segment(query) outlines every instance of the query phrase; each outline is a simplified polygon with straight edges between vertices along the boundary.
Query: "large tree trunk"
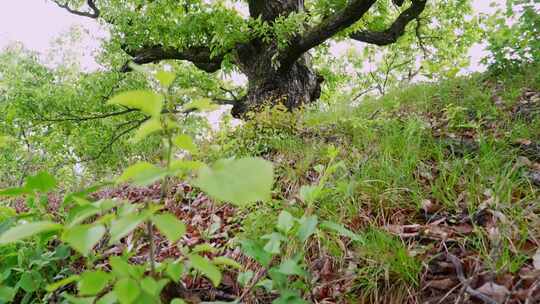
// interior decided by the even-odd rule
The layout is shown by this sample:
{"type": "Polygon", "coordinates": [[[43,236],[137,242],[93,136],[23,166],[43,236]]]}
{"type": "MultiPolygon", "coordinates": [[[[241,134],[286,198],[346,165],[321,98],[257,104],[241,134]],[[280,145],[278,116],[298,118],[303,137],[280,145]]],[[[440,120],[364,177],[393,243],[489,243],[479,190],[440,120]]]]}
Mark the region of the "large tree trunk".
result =
{"type": "Polygon", "coordinates": [[[277,59],[275,46],[267,45],[257,45],[249,44],[241,48],[236,59],[239,67],[248,79],[248,93],[245,102],[240,106],[233,108],[233,116],[238,117],[249,111],[257,111],[266,106],[273,106],[278,104],[282,104],[290,110],[297,108],[317,100],[320,96],[323,78],[314,71],[309,54],[304,54],[295,62],[286,66],[281,66],[281,64],[277,59]]]}
{"type": "MultiPolygon", "coordinates": [[[[256,111],[268,105],[282,104],[291,110],[316,100],[320,97],[322,77],[315,72],[311,63],[310,56],[307,52],[294,62],[284,62],[275,42],[271,43],[265,43],[259,40],[254,40],[238,47],[235,62],[248,79],[248,90],[245,102],[241,105],[233,107],[232,115],[238,117],[249,111],[256,111]]],[[[288,15],[293,12],[298,12],[304,10],[304,0],[275,0],[271,1],[257,0],[249,0],[250,12],[254,18],[260,17],[265,21],[272,23],[278,16],[288,15]]]]}

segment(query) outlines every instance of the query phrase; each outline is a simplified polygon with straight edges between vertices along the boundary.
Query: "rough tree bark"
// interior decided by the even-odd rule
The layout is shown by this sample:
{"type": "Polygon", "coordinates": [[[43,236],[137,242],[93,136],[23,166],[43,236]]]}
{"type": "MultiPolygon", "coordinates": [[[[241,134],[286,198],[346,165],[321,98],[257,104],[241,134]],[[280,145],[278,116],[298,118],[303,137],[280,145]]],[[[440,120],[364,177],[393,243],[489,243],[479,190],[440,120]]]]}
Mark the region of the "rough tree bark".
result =
{"type": "Polygon", "coordinates": [[[247,44],[238,49],[238,54],[236,58],[237,64],[241,71],[247,76],[248,80],[247,96],[243,104],[237,105],[233,108],[233,116],[239,116],[249,110],[256,110],[265,105],[272,104],[281,103],[291,110],[305,104],[316,100],[320,97],[322,77],[317,74],[312,65],[309,54],[304,54],[297,60],[289,66],[276,69],[272,63],[272,58],[275,53],[275,46],[247,44]]]}
{"type": "MultiPolygon", "coordinates": [[[[237,49],[236,63],[240,69],[248,78],[248,88],[245,103],[233,108],[233,115],[238,116],[248,110],[255,110],[263,105],[281,103],[291,110],[307,103],[317,100],[320,96],[321,90],[322,76],[318,75],[313,68],[309,54],[305,53],[290,64],[283,61],[284,56],[276,57],[279,52],[285,53],[287,50],[278,50],[275,43],[266,44],[259,40],[254,40],[247,44],[240,45],[237,49]],[[276,62],[272,62],[273,58],[280,58],[276,62]]],[[[261,17],[264,21],[272,22],[280,16],[285,16],[294,12],[300,12],[304,10],[304,0],[276,0],[272,1],[256,0],[249,0],[250,15],[254,18],[261,17]]]]}
{"type": "MultiPolygon", "coordinates": [[[[257,38],[245,43],[237,45],[231,52],[237,66],[248,78],[247,96],[233,106],[233,115],[238,117],[251,110],[257,110],[261,105],[282,103],[290,110],[315,101],[320,97],[322,79],[313,68],[308,51],[324,42],[343,30],[351,26],[363,17],[378,0],[350,0],[343,9],[323,19],[319,24],[292,38],[287,47],[278,50],[276,42],[266,43],[257,38]]],[[[170,59],[191,61],[197,67],[208,72],[214,72],[220,69],[222,60],[225,55],[211,57],[210,49],[206,46],[199,46],[183,50],[171,49],[157,44],[134,49],[124,49],[132,57],[132,61],[141,64],[170,59]]],[[[358,31],[350,35],[351,39],[378,45],[385,45],[393,43],[404,34],[407,24],[418,17],[425,8],[427,0],[411,0],[411,5],[401,13],[387,29],[382,31],[358,31]]],[[[300,12],[304,10],[304,0],[248,0],[249,11],[252,18],[259,18],[270,23],[280,16],[285,16],[293,12],[300,12]]],[[[99,18],[99,10],[95,0],[86,0],[91,12],[78,12],[63,4],[58,4],[73,13],[92,18],[99,18]]],[[[400,6],[404,5],[405,0],[392,0],[395,5],[400,6]]],[[[129,71],[127,64],[122,70],[129,71]]]]}

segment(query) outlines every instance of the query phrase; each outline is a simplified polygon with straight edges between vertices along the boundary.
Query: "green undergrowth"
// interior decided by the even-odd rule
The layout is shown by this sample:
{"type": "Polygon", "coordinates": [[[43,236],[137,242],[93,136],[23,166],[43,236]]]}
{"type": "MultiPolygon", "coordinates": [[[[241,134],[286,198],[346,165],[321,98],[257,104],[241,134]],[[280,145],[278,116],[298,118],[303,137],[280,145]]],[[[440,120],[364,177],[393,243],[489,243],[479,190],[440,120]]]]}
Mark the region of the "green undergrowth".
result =
{"type": "MultiPolygon", "coordinates": [[[[185,303],[190,294],[176,294],[180,286],[196,277],[213,290],[222,291],[237,283],[240,287],[234,295],[238,303],[308,303],[326,299],[352,303],[418,303],[423,301],[431,267],[437,268],[437,259],[451,253],[475,263],[475,272],[514,276],[528,266],[540,235],[540,191],[530,173],[540,171],[540,152],[533,147],[540,146],[540,69],[534,66],[510,75],[476,75],[410,86],[379,97],[367,97],[352,106],[347,99],[291,112],[278,106],[258,113],[233,132],[225,125],[209,141],[200,143],[189,135],[190,128],[167,110],[175,99],[168,89],[176,75],[162,71],[156,74],[160,90],[123,92],[110,99],[109,103],[135,107],[150,117],[136,132],[135,142],[151,134],[161,135],[163,160],[140,161],[127,167],[110,185],[131,185],[148,190],[160,183],[159,200],[144,197],[144,204],[134,204],[129,200],[103,198],[96,201],[89,195],[105,186],[101,184],[66,195],[55,212],[48,209],[53,200],[47,195],[60,188],[57,179],[46,171],[27,177],[22,186],[0,190],[7,203],[0,208],[0,302],[31,303],[185,303]],[[212,213],[212,224],[200,235],[205,242],[199,243],[200,220],[184,211],[218,205],[221,201],[231,204],[220,207],[223,219],[212,213]],[[167,197],[174,183],[185,181],[179,192],[182,210],[167,197]],[[224,242],[216,242],[211,237],[223,223],[228,223],[224,242]],[[177,249],[168,256],[163,246],[177,249]],[[234,258],[225,254],[235,251],[234,258]]],[[[206,99],[184,105],[184,109],[201,111],[214,109],[206,99]]]]}
{"type": "MultiPolygon", "coordinates": [[[[517,141],[540,141],[540,116],[519,117],[514,113],[524,91],[540,91],[540,75],[538,67],[531,67],[510,75],[490,75],[480,74],[433,83],[422,83],[391,92],[383,97],[367,97],[355,106],[339,101],[323,109],[309,108],[291,114],[277,108],[265,112],[230,135],[218,135],[207,155],[218,157],[257,155],[273,161],[278,174],[272,203],[254,207],[240,214],[243,222],[241,238],[253,239],[270,232],[280,211],[284,209],[299,217],[309,207],[322,220],[337,222],[365,237],[366,243],[348,247],[358,259],[355,283],[365,298],[371,299],[390,285],[417,287],[421,274],[420,259],[428,247],[387,233],[389,226],[429,222],[425,214],[426,201],[437,210],[428,212],[451,217],[466,214],[473,216],[486,207],[500,213],[504,219],[498,226],[501,242],[509,246],[499,246],[501,253],[493,254],[494,247],[484,226],[474,224],[474,232],[458,241],[478,256],[487,267],[498,272],[516,272],[527,261],[529,252],[520,250],[528,240],[540,237],[539,231],[531,228],[538,223],[539,191],[526,176],[526,169],[520,161],[521,153],[517,141]],[[322,176],[321,168],[327,168],[331,161],[340,165],[323,181],[322,192],[314,203],[309,203],[300,195],[302,186],[320,184],[322,176]],[[326,151],[334,146],[340,152],[335,160],[329,160],[326,151]]],[[[330,254],[341,262],[347,257],[339,240],[320,232],[317,239],[319,254],[330,254]]]]}

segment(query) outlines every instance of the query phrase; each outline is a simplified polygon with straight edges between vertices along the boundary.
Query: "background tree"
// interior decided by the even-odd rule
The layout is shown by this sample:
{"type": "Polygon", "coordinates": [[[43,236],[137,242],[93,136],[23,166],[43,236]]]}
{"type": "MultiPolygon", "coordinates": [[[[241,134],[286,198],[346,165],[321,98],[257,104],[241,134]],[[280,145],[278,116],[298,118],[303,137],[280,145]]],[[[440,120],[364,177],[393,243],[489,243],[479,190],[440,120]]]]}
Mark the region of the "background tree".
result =
{"type": "MultiPolygon", "coordinates": [[[[245,17],[227,1],[110,1],[88,0],[85,5],[87,10],[73,1],[63,2],[57,1],[58,5],[77,15],[99,19],[112,26],[113,43],[132,57],[133,62],[141,64],[171,59],[191,61],[198,68],[208,72],[214,72],[227,67],[235,66],[248,77],[247,96],[235,105],[233,113],[239,115],[266,102],[274,103],[281,102],[291,109],[318,99],[321,93],[321,83],[324,79],[314,70],[308,51],[335,37],[352,39],[376,45],[387,45],[396,42],[405,32],[408,24],[419,17],[426,8],[426,0],[405,1],[401,0],[387,1],[365,0],[344,1],[252,0],[247,1],[249,16],[245,17]]],[[[128,71],[130,66],[124,65],[122,70],[128,71]]],[[[452,9],[451,1],[447,8],[452,9]]]]}
{"type": "MultiPolygon", "coordinates": [[[[369,9],[360,16],[355,13],[362,1],[305,1],[303,5],[287,6],[285,1],[276,1],[280,6],[275,7],[264,1],[129,1],[96,0],[57,2],[61,7],[75,14],[96,19],[111,33],[109,40],[105,41],[98,60],[102,66],[98,71],[86,72],[76,66],[70,56],[56,54],[62,64],[56,67],[19,47],[4,51],[0,63],[0,111],[8,114],[0,118],[0,133],[13,136],[22,144],[28,136],[33,148],[18,147],[30,154],[32,166],[48,166],[46,170],[64,169],[65,173],[73,174],[75,164],[80,164],[94,174],[101,174],[121,167],[135,159],[157,157],[153,152],[159,141],[151,136],[135,147],[127,142],[138,127],[147,117],[141,112],[105,104],[108,98],[121,91],[156,87],[154,81],[140,73],[127,73],[132,68],[128,63],[156,63],[175,72],[177,77],[170,89],[174,94],[178,112],[185,103],[207,98],[215,103],[234,105],[235,115],[266,102],[283,102],[291,108],[313,101],[321,94],[324,101],[339,100],[349,101],[367,88],[385,84],[362,73],[362,65],[373,64],[376,75],[389,75],[385,90],[399,84],[421,60],[424,67],[421,73],[442,76],[440,71],[455,70],[463,61],[463,54],[473,40],[476,20],[463,18],[471,13],[470,1],[452,0],[432,2],[414,1],[369,1],[369,9]],[[351,37],[368,41],[354,46],[356,51],[347,58],[328,51],[337,42],[351,43],[351,37]],[[224,77],[232,72],[246,73],[248,81],[247,87],[235,85],[224,77]],[[314,33],[346,17],[353,23],[332,29],[333,33],[314,33]],[[308,37],[319,37],[318,46],[298,51],[306,43],[308,37]],[[388,73],[385,63],[392,59],[399,64],[388,73]],[[278,12],[275,16],[268,15],[274,9],[278,12]]],[[[1,172],[7,184],[16,184],[26,173],[16,169],[30,157],[19,157],[21,150],[3,154],[11,160],[2,163],[14,164],[13,157],[20,162],[1,172]]],[[[57,41],[59,50],[72,48],[70,44],[81,34],[70,33],[57,41]]],[[[199,124],[204,123],[196,116],[178,113],[186,123],[199,124]]]]}
{"type": "Polygon", "coordinates": [[[540,4],[534,0],[507,0],[505,9],[496,14],[487,17],[487,32],[488,48],[490,55],[484,60],[488,63],[491,70],[497,73],[510,69],[515,69],[525,64],[529,64],[540,61],[540,4]]]}
{"type": "Polygon", "coordinates": [[[413,82],[427,81],[432,82],[455,76],[459,73],[466,71],[470,63],[469,56],[463,56],[469,53],[470,48],[481,39],[484,32],[480,26],[482,20],[473,10],[470,3],[466,1],[453,2],[443,1],[438,1],[426,6],[421,16],[412,21],[406,32],[394,43],[383,46],[359,42],[354,40],[340,42],[340,52],[333,57],[329,48],[318,48],[315,59],[317,70],[323,73],[326,80],[323,87],[323,94],[322,98],[324,102],[341,102],[348,103],[358,101],[367,94],[383,95],[391,90],[413,82]]]}

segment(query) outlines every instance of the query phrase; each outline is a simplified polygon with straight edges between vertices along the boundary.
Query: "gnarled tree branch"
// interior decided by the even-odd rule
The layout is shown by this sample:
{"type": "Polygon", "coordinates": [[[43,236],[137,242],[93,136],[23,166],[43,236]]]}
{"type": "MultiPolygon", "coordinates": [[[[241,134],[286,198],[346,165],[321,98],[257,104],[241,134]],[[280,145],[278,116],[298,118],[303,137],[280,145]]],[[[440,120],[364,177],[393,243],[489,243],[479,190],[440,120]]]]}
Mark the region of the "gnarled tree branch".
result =
{"type": "Polygon", "coordinates": [[[381,46],[395,43],[399,37],[400,37],[405,33],[405,29],[409,22],[419,17],[420,14],[424,11],[427,0],[412,0],[412,5],[401,13],[392,24],[390,27],[383,31],[358,31],[351,34],[350,38],[360,41],[381,46]]]}
{"type": "MultiPolygon", "coordinates": [[[[137,64],[143,64],[162,61],[163,60],[171,59],[178,60],[186,60],[191,62],[200,69],[211,73],[220,69],[223,58],[222,56],[211,57],[211,52],[209,48],[205,47],[193,47],[181,51],[176,49],[159,46],[151,46],[149,47],[145,47],[135,50],[128,49],[124,47],[124,51],[133,57],[133,62],[137,64]]],[[[127,62],[121,69],[122,72],[127,72],[131,70],[127,62]]]]}
{"type": "Polygon", "coordinates": [[[56,118],[50,118],[44,117],[40,119],[40,121],[49,122],[81,122],[86,121],[97,120],[111,117],[124,115],[129,113],[139,111],[136,109],[132,109],[130,108],[128,109],[116,112],[107,113],[87,116],[78,117],[56,118]]]}
{"type": "Polygon", "coordinates": [[[326,18],[318,25],[308,30],[303,34],[296,37],[291,43],[288,48],[282,52],[285,57],[282,63],[284,66],[288,66],[294,62],[304,53],[312,48],[317,46],[341,31],[352,25],[363,17],[368,10],[372,7],[376,0],[353,0],[348,3],[347,6],[335,14],[326,18]]]}
{"type": "Polygon", "coordinates": [[[100,10],[98,8],[95,3],[95,0],[87,0],[87,4],[88,6],[91,10],[91,12],[80,11],[73,9],[69,7],[68,2],[66,2],[63,4],[61,3],[57,0],[51,0],[60,7],[66,9],[69,13],[94,19],[98,18],[100,14],[100,10]]]}

